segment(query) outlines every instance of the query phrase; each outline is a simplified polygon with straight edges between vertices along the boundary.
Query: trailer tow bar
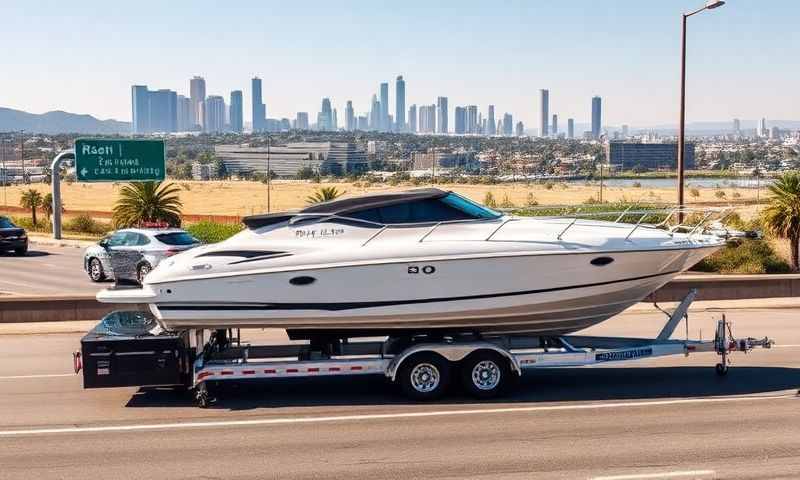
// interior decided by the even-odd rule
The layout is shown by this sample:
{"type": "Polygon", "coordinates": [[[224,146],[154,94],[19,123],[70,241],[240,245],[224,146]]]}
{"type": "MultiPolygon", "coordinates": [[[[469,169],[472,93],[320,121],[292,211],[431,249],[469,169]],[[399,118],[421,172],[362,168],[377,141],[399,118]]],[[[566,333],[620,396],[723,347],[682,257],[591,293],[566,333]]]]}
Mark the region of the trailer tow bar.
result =
{"type": "Polygon", "coordinates": [[[756,347],[771,349],[775,342],[767,337],[760,339],[749,337],[740,339],[736,339],[733,334],[731,324],[723,314],[722,319],[718,321],[715,339],[715,350],[721,357],[721,361],[715,365],[715,370],[718,375],[725,376],[728,372],[730,361],[728,357],[731,352],[738,351],[742,352],[746,354],[756,347]]]}

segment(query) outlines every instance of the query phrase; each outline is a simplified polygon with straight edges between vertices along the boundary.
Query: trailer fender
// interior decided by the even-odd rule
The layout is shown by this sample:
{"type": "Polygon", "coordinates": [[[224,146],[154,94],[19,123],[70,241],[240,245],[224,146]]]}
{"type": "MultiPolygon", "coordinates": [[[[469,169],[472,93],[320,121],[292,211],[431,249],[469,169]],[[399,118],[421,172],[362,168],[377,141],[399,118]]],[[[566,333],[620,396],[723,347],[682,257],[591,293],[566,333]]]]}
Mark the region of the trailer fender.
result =
{"type": "Polygon", "coordinates": [[[521,376],[522,371],[517,359],[508,351],[494,344],[487,342],[472,342],[460,344],[456,343],[452,344],[445,344],[425,343],[412,346],[403,351],[394,357],[387,368],[386,376],[394,381],[402,363],[412,355],[422,352],[431,352],[440,355],[447,360],[451,362],[458,362],[462,360],[472,353],[479,350],[489,350],[497,353],[508,360],[512,370],[521,376]]]}

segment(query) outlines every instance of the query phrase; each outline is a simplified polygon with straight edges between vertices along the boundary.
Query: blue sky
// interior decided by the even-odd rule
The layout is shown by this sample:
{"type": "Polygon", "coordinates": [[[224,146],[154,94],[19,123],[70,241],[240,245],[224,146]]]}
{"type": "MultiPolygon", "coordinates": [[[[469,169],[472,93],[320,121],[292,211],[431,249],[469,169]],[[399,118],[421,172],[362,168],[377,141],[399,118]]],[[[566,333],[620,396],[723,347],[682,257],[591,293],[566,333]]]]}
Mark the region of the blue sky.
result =
{"type": "MultiPolygon", "coordinates": [[[[190,76],[204,75],[209,93],[229,97],[230,90],[243,89],[245,97],[245,117],[249,121],[250,79],[254,74],[263,78],[268,117],[293,117],[296,111],[318,112],[322,96],[329,96],[341,113],[347,99],[353,99],[356,112],[365,112],[381,81],[390,81],[390,111],[394,110],[394,78],[400,73],[406,78],[407,104],[434,103],[437,95],[449,96],[451,113],[454,105],[495,104],[497,113],[511,112],[529,128],[537,127],[538,88],[550,88],[551,113],[558,113],[563,126],[568,116],[580,123],[589,121],[591,96],[604,97],[604,124],[642,126],[677,122],[680,13],[701,6],[704,0],[440,1],[228,1],[76,1],[2,0],[1,5],[0,105],[38,113],[58,109],[129,121],[131,84],[173,89],[187,95],[190,76]]],[[[800,67],[798,63],[800,0],[730,0],[724,7],[689,18],[688,93],[688,121],[743,119],[800,119],[800,67]]]]}

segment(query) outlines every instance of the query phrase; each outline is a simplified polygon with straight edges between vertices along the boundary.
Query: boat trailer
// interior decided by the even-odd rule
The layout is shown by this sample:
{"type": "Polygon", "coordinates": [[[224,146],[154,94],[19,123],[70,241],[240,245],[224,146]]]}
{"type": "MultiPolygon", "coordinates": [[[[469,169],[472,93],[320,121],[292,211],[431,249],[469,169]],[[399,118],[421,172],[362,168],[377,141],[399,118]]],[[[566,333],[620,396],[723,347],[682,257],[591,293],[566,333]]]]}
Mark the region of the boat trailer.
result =
{"type": "MultiPolygon", "coordinates": [[[[769,348],[775,343],[769,338],[735,338],[730,324],[723,315],[717,323],[714,340],[688,340],[688,309],[698,292],[692,289],[673,312],[663,312],[669,316],[660,333],[654,338],[603,337],[575,335],[557,336],[483,336],[471,333],[427,334],[388,338],[380,340],[336,338],[314,339],[309,344],[253,345],[241,342],[240,330],[192,330],[167,334],[173,341],[171,346],[159,351],[136,352],[137,348],[128,346],[125,352],[114,352],[112,347],[100,352],[87,352],[86,344],[75,356],[75,371],[84,370],[85,388],[113,386],[173,386],[192,389],[198,406],[207,408],[214,400],[208,390],[212,383],[256,379],[301,378],[349,375],[382,375],[398,385],[407,396],[417,400],[430,400],[442,396],[453,378],[458,379],[466,392],[477,398],[493,398],[515,383],[526,369],[588,366],[699,352],[716,352],[721,358],[714,368],[718,375],[728,374],[729,355],[734,352],[748,352],[756,347],[769,348]],[[154,362],[136,362],[149,368],[175,370],[170,376],[160,371],[153,381],[147,381],[148,372],[118,374],[120,361],[138,354],[160,354],[166,358],[154,362]],[[684,318],[687,323],[687,338],[682,340],[670,338],[684,318]],[[130,378],[136,378],[137,385],[130,385],[130,378]]],[[[153,342],[152,338],[130,340],[153,342]]]]}

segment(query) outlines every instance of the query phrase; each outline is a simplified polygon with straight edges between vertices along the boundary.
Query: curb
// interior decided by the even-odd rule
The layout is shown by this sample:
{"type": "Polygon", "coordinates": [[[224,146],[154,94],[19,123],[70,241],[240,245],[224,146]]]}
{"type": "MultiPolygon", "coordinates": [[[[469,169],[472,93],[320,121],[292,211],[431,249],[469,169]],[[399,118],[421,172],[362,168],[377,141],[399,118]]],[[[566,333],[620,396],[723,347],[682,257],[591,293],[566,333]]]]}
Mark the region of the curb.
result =
{"type": "Polygon", "coordinates": [[[30,244],[63,247],[84,248],[95,244],[96,242],[87,240],[67,239],[61,239],[57,240],[43,236],[33,235],[28,234],[30,244]]]}

